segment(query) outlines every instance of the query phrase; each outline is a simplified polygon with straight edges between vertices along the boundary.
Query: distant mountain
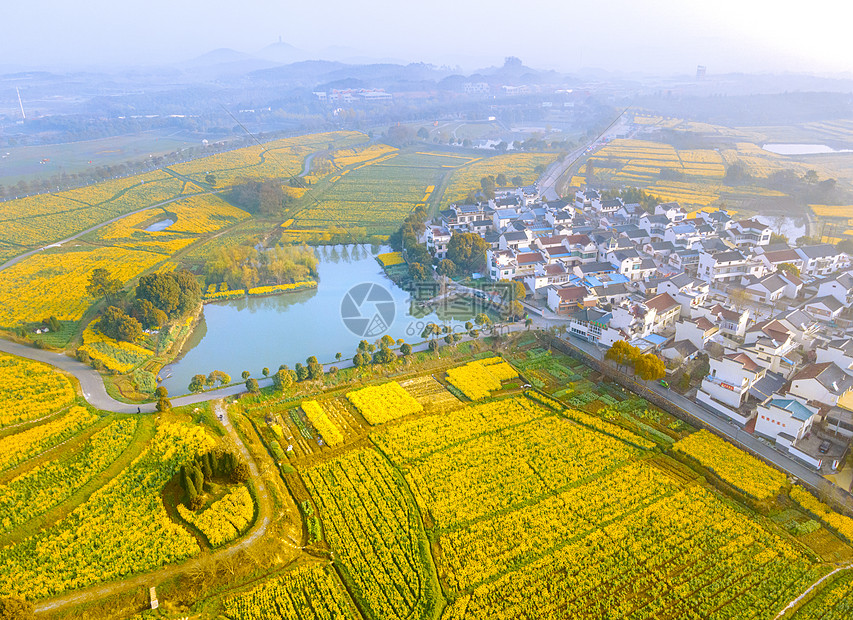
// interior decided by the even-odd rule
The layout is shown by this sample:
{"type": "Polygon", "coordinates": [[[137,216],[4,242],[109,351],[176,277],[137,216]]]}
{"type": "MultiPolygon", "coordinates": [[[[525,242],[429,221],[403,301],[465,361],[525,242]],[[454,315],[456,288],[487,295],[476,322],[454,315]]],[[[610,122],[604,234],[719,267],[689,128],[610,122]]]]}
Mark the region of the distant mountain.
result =
{"type": "Polygon", "coordinates": [[[179,65],[192,67],[203,66],[210,66],[249,60],[254,58],[249,54],[228,48],[217,48],[179,65]]]}
{"type": "Polygon", "coordinates": [[[310,60],[312,55],[307,52],[282,41],[278,41],[267,46],[258,51],[255,56],[259,58],[281,64],[289,64],[306,60],[310,60]]]}

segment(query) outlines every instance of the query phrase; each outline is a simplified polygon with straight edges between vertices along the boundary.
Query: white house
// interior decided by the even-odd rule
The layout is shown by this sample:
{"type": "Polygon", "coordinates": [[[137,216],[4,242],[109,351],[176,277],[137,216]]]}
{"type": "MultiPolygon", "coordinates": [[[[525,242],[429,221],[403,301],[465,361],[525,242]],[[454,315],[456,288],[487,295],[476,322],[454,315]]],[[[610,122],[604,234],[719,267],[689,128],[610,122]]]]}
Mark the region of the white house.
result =
{"type": "Polygon", "coordinates": [[[824,345],[815,348],[817,363],[822,363],[831,362],[835,364],[848,374],[853,375],[853,339],[845,338],[830,341],[824,345]]]}
{"type": "Polygon", "coordinates": [[[819,408],[810,406],[795,397],[775,397],[768,400],[757,407],[757,412],[755,432],[774,441],[782,434],[789,436],[788,444],[801,438],[811,427],[818,417],[819,408]]]}
{"type": "Polygon", "coordinates": [[[427,249],[432,252],[435,257],[439,259],[446,259],[448,246],[451,238],[451,233],[444,226],[427,226],[426,243],[427,249]]]}
{"type": "Polygon", "coordinates": [[[829,295],[821,297],[817,297],[807,302],[803,305],[803,309],[813,316],[818,320],[826,323],[836,321],[846,307],[834,297],[829,295]]]}
{"type": "Polygon", "coordinates": [[[668,220],[674,223],[682,222],[687,216],[687,212],[676,202],[669,202],[667,203],[663,203],[656,205],[654,212],[655,215],[662,215],[666,216],[668,220]]]}
{"type": "Polygon", "coordinates": [[[843,263],[844,253],[838,250],[835,246],[828,244],[816,245],[796,248],[797,253],[803,261],[803,265],[801,270],[801,274],[812,278],[823,277],[839,269],[843,263]]]}
{"type": "Polygon", "coordinates": [[[726,355],[718,359],[709,358],[710,370],[709,375],[704,378],[696,397],[697,401],[726,416],[742,426],[746,425],[756,413],[743,408],[749,390],[765,375],[766,370],[744,351],[726,355]]]}
{"type": "Polygon", "coordinates": [[[755,324],[746,331],[744,349],[750,352],[757,361],[773,372],[779,373],[786,377],[790,376],[796,365],[791,353],[798,347],[792,333],[779,321],[775,319],[771,319],[755,324]]]}
{"type": "Polygon", "coordinates": [[[853,388],[853,376],[846,373],[839,366],[832,362],[825,362],[810,365],[802,369],[792,377],[789,393],[807,400],[834,407],[843,396],[853,388]]]}
{"type": "Polygon", "coordinates": [[[689,316],[694,308],[700,307],[705,304],[709,291],[709,283],[697,279],[685,273],[680,273],[658,283],[657,289],[658,293],[667,293],[682,305],[683,314],[689,316]]]}
{"type": "Polygon", "coordinates": [[[683,319],[675,323],[675,341],[686,340],[690,341],[698,350],[704,350],[708,342],[712,340],[720,331],[719,327],[712,323],[707,317],[701,316],[694,319],[683,319]]]}
{"type": "Polygon", "coordinates": [[[845,307],[850,307],[853,302],[853,275],[849,272],[844,272],[833,278],[826,279],[819,282],[816,297],[821,298],[821,297],[832,296],[845,307]]]}

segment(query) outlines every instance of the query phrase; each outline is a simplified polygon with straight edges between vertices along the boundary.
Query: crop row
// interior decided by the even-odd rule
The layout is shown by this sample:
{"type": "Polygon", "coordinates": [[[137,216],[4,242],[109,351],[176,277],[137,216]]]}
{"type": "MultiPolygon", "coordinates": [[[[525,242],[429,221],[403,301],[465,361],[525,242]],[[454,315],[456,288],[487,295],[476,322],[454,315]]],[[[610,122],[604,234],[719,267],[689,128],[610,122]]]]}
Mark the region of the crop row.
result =
{"type": "Polygon", "coordinates": [[[68,458],[49,462],[19,475],[0,487],[0,531],[7,532],[67,499],[77,490],[117,459],[130,443],[137,426],[137,420],[132,418],[115,421],[96,433],[68,458]]]}
{"type": "Polygon", "coordinates": [[[370,611],[370,617],[388,619],[424,617],[425,577],[417,513],[411,508],[400,480],[382,458],[373,449],[352,452],[310,470],[305,477],[307,486],[319,509],[326,538],[356,596],[370,611]]]}
{"type": "Polygon", "coordinates": [[[198,544],[188,531],[170,519],[164,507],[161,494],[164,485],[177,471],[179,466],[198,452],[212,447],[214,441],[202,428],[178,423],[161,424],[155,437],[133,463],[58,523],[23,540],[0,549],[0,593],[18,595],[32,600],[54,595],[182,560],[199,552],[198,544]]]}
{"type": "Polygon", "coordinates": [[[232,597],[225,601],[224,609],[225,617],[235,620],[289,620],[297,618],[301,620],[346,620],[354,618],[350,608],[346,592],[331,568],[327,566],[315,565],[310,567],[300,567],[273,579],[265,581],[248,592],[232,597]]]}
{"type": "Polygon", "coordinates": [[[95,423],[100,418],[84,407],[72,406],[68,411],[48,421],[22,431],[3,437],[0,441],[0,471],[10,468],[62,442],[95,423]]]}
{"type": "Polygon", "coordinates": [[[74,398],[74,390],[70,382],[66,377],[49,366],[41,363],[0,353],[0,372],[3,378],[3,389],[0,393],[0,427],[28,420],[40,418],[70,404],[74,398]]]}

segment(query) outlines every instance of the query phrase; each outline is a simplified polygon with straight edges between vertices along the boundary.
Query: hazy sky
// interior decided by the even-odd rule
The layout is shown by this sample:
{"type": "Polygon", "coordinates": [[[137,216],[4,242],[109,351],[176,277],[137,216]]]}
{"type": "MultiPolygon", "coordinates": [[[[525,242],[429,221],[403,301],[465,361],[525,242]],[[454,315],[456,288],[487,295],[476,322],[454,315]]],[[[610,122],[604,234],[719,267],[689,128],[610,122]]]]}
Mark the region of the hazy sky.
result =
{"type": "Polygon", "coordinates": [[[349,47],[361,55],[472,66],[501,63],[504,56],[516,55],[532,66],[574,70],[583,67],[654,73],[691,73],[702,63],[713,73],[733,71],[780,71],[853,72],[853,38],[849,34],[849,3],[842,0],[813,0],[807,3],[784,0],[716,0],[707,3],[694,0],[485,0],[343,0],[82,0],[8,0],[3,8],[4,33],[0,40],[0,65],[29,67],[103,63],[144,64],[186,60],[219,47],[251,53],[278,39],[315,54],[331,46],[349,47]]]}

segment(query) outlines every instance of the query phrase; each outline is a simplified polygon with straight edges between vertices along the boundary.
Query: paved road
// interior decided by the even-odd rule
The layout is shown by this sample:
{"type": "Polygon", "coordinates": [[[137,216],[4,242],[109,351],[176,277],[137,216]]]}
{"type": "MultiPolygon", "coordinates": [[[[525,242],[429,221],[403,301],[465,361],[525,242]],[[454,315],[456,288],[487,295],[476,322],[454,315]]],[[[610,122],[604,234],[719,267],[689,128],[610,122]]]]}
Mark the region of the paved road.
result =
{"type": "MultiPolygon", "coordinates": [[[[77,378],[80,383],[84,397],[94,407],[107,411],[122,413],[153,412],[155,405],[150,403],[140,405],[121,402],[110,396],[105,389],[102,376],[91,367],[65,354],[52,352],[0,339],[0,351],[52,365],[77,378]]],[[[173,406],[193,404],[239,394],[245,391],[245,385],[238,385],[172,399],[173,406]]],[[[271,379],[262,379],[258,382],[263,386],[271,384],[271,379]]]]}
{"type": "MultiPolygon", "coordinates": [[[[825,488],[833,489],[837,500],[844,505],[853,506],[850,495],[830,482],[819,473],[743,430],[732,422],[674,391],[653,383],[645,385],[635,381],[637,392],[650,391],[668,400],[680,408],[690,416],[694,417],[726,437],[731,441],[762,457],[780,469],[797,478],[814,488],[825,488]]],[[[603,360],[603,350],[591,343],[571,337],[561,339],[568,344],[599,360],[603,360]]]]}

